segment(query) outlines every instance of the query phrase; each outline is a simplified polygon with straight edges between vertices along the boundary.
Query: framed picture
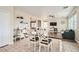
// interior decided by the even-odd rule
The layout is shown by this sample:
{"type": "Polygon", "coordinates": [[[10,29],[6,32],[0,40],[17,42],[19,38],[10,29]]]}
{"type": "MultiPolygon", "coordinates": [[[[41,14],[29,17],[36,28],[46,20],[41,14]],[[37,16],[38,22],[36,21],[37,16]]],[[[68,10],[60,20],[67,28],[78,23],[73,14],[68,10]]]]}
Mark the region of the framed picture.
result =
{"type": "Polygon", "coordinates": [[[31,21],[30,24],[31,29],[35,29],[36,27],[36,21],[31,21]]]}

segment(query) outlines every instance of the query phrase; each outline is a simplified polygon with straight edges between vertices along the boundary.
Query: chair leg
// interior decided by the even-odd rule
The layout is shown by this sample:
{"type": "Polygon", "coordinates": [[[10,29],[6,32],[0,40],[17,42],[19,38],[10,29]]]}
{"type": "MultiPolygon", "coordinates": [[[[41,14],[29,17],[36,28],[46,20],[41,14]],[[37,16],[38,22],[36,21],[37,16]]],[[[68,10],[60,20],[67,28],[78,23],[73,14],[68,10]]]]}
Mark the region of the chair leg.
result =
{"type": "Polygon", "coordinates": [[[41,52],[41,45],[39,45],[39,52],[41,52]]]}
{"type": "Polygon", "coordinates": [[[30,45],[30,50],[32,46],[32,50],[34,53],[34,44],[32,42],[30,45]]]}
{"type": "Polygon", "coordinates": [[[33,44],[34,51],[35,53],[35,44],[33,44]]]}
{"type": "Polygon", "coordinates": [[[52,51],[52,42],[50,45],[51,53],[52,51]]]}
{"type": "Polygon", "coordinates": [[[29,42],[28,45],[29,48],[31,48],[31,42],[29,42]]]}
{"type": "Polygon", "coordinates": [[[29,44],[30,45],[28,45],[31,51],[31,44],[32,46],[31,40],[29,44]]]}
{"type": "Polygon", "coordinates": [[[52,53],[52,45],[50,45],[51,51],[52,53]]]}
{"type": "Polygon", "coordinates": [[[62,41],[60,39],[60,52],[62,52],[62,41]]]}
{"type": "Polygon", "coordinates": [[[35,46],[33,42],[33,53],[35,50],[35,46]]]}
{"type": "Polygon", "coordinates": [[[50,45],[49,47],[48,45],[48,53],[49,51],[50,45]]]}

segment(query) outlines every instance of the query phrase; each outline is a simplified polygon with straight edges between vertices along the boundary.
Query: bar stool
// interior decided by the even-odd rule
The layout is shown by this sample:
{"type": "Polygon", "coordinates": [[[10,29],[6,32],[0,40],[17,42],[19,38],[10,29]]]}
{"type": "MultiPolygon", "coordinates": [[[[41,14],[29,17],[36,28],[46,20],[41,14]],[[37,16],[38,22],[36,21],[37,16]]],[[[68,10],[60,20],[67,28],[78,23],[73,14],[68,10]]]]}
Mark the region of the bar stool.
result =
{"type": "Polygon", "coordinates": [[[33,45],[33,49],[34,47],[33,51],[37,51],[36,50],[37,43],[39,46],[39,37],[37,36],[33,36],[32,38],[31,36],[30,43],[30,47],[32,43],[33,45]]]}
{"type": "Polygon", "coordinates": [[[47,39],[42,39],[39,44],[39,51],[40,53],[41,49],[42,46],[47,47],[48,52],[49,52],[49,48],[51,48],[52,51],[52,38],[45,38],[47,39]]]}

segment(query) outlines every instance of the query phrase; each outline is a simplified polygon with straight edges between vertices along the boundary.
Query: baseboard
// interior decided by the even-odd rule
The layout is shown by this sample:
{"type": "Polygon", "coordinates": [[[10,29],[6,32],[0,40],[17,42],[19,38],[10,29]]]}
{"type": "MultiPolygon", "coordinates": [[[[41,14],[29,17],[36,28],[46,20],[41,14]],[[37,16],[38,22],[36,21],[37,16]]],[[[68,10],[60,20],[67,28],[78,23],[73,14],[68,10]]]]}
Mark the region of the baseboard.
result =
{"type": "Polygon", "coordinates": [[[78,43],[79,45],[79,41],[78,40],[74,40],[78,43]]]}
{"type": "Polygon", "coordinates": [[[8,44],[5,45],[0,47],[1,48],[8,46],[8,44]]]}

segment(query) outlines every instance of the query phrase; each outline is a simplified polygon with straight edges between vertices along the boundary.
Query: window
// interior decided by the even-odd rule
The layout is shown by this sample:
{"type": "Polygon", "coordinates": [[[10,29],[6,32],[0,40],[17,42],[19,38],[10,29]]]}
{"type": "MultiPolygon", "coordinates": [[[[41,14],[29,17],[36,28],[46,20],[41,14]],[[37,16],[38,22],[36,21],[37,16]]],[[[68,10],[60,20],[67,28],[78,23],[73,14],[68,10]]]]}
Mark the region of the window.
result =
{"type": "Polygon", "coordinates": [[[75,13],[73,16],[68,19],[68,27],[69,29],[73,29],[73,30],[77,29],[77,15],[75,13]]]}
{"type": "Polygon", "coordinates": [[[46,29],[48,28],[48,22],[44,22],[43,26],[45,30],[46,29]]]}

